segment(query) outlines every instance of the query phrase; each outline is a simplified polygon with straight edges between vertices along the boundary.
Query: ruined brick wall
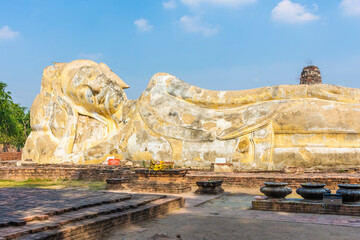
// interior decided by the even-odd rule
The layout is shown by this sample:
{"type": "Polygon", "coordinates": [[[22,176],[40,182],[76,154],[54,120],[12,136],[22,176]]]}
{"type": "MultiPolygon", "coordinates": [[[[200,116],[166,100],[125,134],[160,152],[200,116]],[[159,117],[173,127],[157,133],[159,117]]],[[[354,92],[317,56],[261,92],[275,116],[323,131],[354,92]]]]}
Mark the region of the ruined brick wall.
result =
{"type": "Polygon", "coordinates": [[[1,161],[16,160],[21,160],[21,158],[22,152],[0,152],[0,159],[1,161]]]}
{"type": "MultiPolygon", "coordinates": [[[[274,173],[256,173],[228,174],[230,173],[221,174],[210,172],[191,172],[182,179],[184,185],[189,184],[195,187],[197,181],[218,180],[223,180],[223,188],[232,187],[259,188],[265,182],[287,182],[293,190],[300,186],[300,183],[306,182],[325,183],[327,188],[334,189],[338,189],[337,184],[347,183],[354,184],[360,184],[359,172],[355,173],[312,173],[296,174],[274,173]]],[[[99,165],[95,166],[87,166],[79,167],[59,165],[49,165],[12,167],[0,167],[0,180],[9,180],[22,181],[32,179],[45,179],[58,180],[62,179],[75,180],[83,180],[104,181],[110,178],[135,178],[135,173],[125,168],[99,165]]]]}
{"type": "Polygon", "coordinates": [[[59,180],[63,179],[72,180],[83,180],[100,181],[104,181],[109,178],[131,177],[131,172],[126,169],[116,168],[93,167],[87,168],[74,168],[66,166],[37,166],[35,167],[4,167],[0,168],[0,180],[8,180],[23,181],[31,179],[38,179],[59,180]]]}
{"type": "Polygon", "coordinates": [[[261,175],[253,175],[235,176],[217,175],[209,176],[191,175],[187,176],[188,181],[194,184],[198,181],[217,180],[224,180],[223,184],[224,188],[229,187],[257,188],[264,185],[263,182],[287,182],[292,189],[294,190],[300,186],[300,183],[306,182],[321,183],[325,183],[327,188],[334,189],[338,189],[338,184],[346,183],[353,184],[360,184],[360,180],[359,176],[350,176],[346,174],[337,176],[331,176],[327,175],[321,176],[317,175],[311,176],[284,174],[276,174],[279,176],[273,176],[266,174],[261,175]]]}
{"type": "Polygon", "coordinates": [[[325,214],[341,215],[360,216],[360,205],[325,205],[321,203],[308,202],[288,201],[266,200],[256,200],[252,202],[252,209],[256,210],[271,211],[293,212],[302,213],[325,214]]]}

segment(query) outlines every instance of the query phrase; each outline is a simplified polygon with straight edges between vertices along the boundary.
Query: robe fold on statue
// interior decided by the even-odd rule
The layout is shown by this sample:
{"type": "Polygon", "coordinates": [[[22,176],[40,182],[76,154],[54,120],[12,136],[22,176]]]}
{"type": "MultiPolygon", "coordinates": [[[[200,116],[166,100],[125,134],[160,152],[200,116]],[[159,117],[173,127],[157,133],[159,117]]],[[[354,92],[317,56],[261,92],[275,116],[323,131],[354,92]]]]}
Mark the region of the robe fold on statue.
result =
{"type": "Polygon", "coordinates": [[[193,86],[169,74],[164,73],[160,73],[153,76],[147,88],[138,100],[138,110],[144,121],[150,129],[159,134],[171,138],[188,141],[211,141],[215,139],[222,140],[232,139],[247,134],[263,127],[269,123],[280,112],[302,103],[299,99],[304,100],[309,100],[316,99],[326,101],[346,102],[360,103],[360,91],[356,89],[347,88],[330,85],[283,85],[259,88],[258,89],[238,91],[212,91],[193,86]]]}

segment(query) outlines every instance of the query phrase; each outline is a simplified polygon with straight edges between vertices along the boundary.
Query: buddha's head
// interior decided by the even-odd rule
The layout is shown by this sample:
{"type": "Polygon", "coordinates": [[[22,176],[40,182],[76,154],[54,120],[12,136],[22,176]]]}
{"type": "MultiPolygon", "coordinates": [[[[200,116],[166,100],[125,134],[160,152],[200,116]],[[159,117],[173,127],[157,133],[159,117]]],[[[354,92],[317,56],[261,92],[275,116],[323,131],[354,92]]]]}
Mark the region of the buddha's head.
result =
{"type": "Polygon", "coordinates": [[[123,89],[130,88],[122,79],[112,72],[110,68],[106,64],[102,63],[98,64],[89,60],[75,60],[65,65],[60,74],[61,83],[61,89],[64,94],[65,95],[70,98],[77,104],[82,106],[89,112],[95,112],[101,115],[108,116],[113,115],[122,105],[127,99],[127,98],[123,89]]]}

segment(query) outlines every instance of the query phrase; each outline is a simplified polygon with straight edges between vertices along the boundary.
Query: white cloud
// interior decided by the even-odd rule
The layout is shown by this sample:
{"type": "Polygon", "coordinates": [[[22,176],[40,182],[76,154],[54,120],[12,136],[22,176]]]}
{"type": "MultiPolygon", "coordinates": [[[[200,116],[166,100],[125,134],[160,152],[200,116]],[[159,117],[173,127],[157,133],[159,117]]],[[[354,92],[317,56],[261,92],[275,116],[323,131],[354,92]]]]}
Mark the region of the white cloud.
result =
{"type": "Polygon", "coordinates": [[[194,16],[195,17],[184,15],[186,16],[181,17],[180,22],[181,27],[186,31],[189,32],[201,33],[202,34],[205,36],[211,36],[217,33],[219,28],[202,23],[200,17],[194,16]]]}
{"type": "MultiPolygon", "coordinates": [[[[289,0],[282,0],[282,1],[278,3],[276,7],[272,10],[271,15],[272,20],[280,22],[289,23],[303,23],[318,20],[320,17],[309,12],[306,8],[306,7],[301,5],[297,3],[294,3],[289,0]]],[[[315,6],[315,10],[317,10],[316,8],[315,6]]]]}
{"type": "Polygon", "coordinates": [[[11,30],[9,26],[5,26],[0,29],[0,39],[12,39],[16,38],[19,34],[19,32],[13,31],[11,30]]]}
{"type": "Polygon", "coordinates": [[[185,5],[189,7],[194,8],[201,6],[207,5],[223,7],[236,7],[247,4],[256,2],[256,0],[181,0],[181,2],[185,5]]]}
{"type": "Polygon", "coordinates": [[[200,33],[205,36],[211,36],[217,34],[219,30],[218,26],[211,25],[203,22],[200,16],[206,13],[207,8],[221,8],[219,7],[228,8],[236,8],[247,4],[254,3],[258,0],[179,0],[181,3],[189,8],[194,12],[195,16],[186,15],[182,17],[179,22],[181,27],[188,32],[200,33]]]}
{"type": "Polygon", "coordinates": [[[360,16],[360,0],[342,0],[340,4],[340,6],[344,14],[348,16],[356,16],[356,15],[360,16]]]}
{"type": "Polygon", "coordinates": [[[162,2],[164,8],[167,9],[174,9],[178,6],[177,5],[175,0],[170,0],[166,2],[162,2]]]}
{"type": "Polygon", "coordinates": [[[147,32],[151,31],[154,27],[153,25],[149,24],[148,20],[143,18],[141,18],[136,20],[135,19],[134,24],[140,32],[147,32]]]}
{"type": "Polygon", "coordinates": [[[97,60],[101,59],[103,56],[103,54],[101,53],[97,53],[87,54],[81,53],[83,54],[79,54],[79,57],[83,59],[87,59],[96,61],[97,60]]]}

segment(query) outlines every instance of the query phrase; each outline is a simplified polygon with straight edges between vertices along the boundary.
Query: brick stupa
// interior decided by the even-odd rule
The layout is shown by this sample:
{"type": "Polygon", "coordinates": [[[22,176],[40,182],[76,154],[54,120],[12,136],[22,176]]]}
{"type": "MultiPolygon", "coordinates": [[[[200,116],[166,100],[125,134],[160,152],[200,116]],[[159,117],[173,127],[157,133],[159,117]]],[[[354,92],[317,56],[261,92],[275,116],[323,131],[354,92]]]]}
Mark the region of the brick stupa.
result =
{"type": "Polygon", "coordinates": [[[313,65],[309,65],[311,66],[304,67],[301,73],[300,80],[300,84],[309,84],[307,85],[316,84],[321,84],[322,82],[320,71],[318,67],[313,65]]]}

